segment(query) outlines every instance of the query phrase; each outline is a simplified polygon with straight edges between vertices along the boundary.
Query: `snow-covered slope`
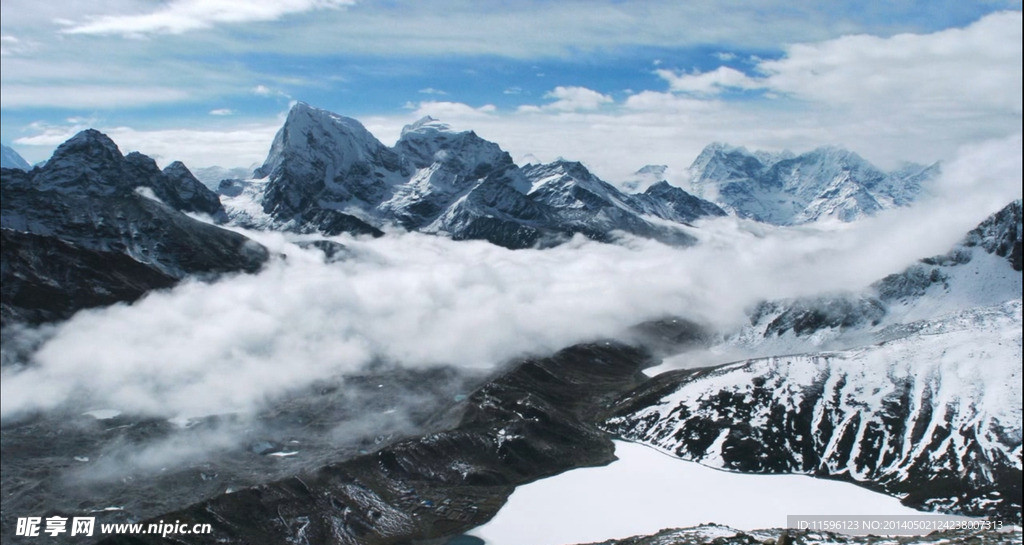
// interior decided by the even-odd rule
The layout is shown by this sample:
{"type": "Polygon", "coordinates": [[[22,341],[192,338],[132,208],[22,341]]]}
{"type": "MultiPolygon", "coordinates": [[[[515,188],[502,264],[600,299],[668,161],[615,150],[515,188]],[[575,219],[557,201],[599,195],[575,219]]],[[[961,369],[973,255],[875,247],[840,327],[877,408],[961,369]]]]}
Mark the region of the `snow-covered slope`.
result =
{"type": "Polygon", "coordinates": [[[0,168],[9,168],[27,171],[31,169],[31,165],[19,154],[15,150],[5,145],[0,145],[0,168]]]}
{"type": "MultiPolygon", "coordinates": [[[[433,223],[463,197],[478,189],[488,175],[515,167],[511,157],[496,144],[483,139],[471,131],[455,132],[447,125],[428,116],[405,128],[393,149],[417,170],[409,180],[396,189],[394,196],[380,207],[381,211],[406,228],[419,229],[433,223]]],[[[525,193],[527,183],[520,176],[508,179],[509,188],[519,194],[525,193]]]]}
{"type": "Polygon", "coordinates": [[[781,225],[805,223],[830,218],[845,221],[852,221],[887,208],[907,205],[919,195],[925,182],[937,174],[938,166],[909,165],[890,173],[883,172],[856,154],[837,147],[824,147],[796,156],[789,153],[749,152],[744,148],[715,143],[706,147],[690,167],[693,188],[698,195],[714,202],[738,216],[781,225]]]}
{"type": "Polygon", "coordinates": [[[910,506],[976,515],[995,515],[1021,520],[1021,201],[1014,201],[985,220],[947,254],[928,258],[900,273],[882,279],[865,292],[765,302],[752,311],[750,324],[708,351],[711,355],[748,354],[756,357],[720,366],[663,373],[622,400],[607,428],[617,434],[714,467],[746,472],[799,473],[848,480],[901,497],[910,506]]]}
{"type": "Polygon", "coordinates": [[[990,306],[1020,297],[1022,290],[1021,257],[1022,206],[1019,200],[1008,205],[985,220],[946,254],[926,258],[902,271],[885,277],[862,293],[842,293],[797,299],[764,301],[751,312],[750,324],[734,335],[730,343],[766,353],[774,354],[823,348],[844,348],[877,339],[887,327],[981,306],[990,306]]]}
{"type": "Polygon", "coordinates": [[[683,458],[734,471],[769,473],[799,473],[848,480],[898,496],[908,505],[967,514],[1021,517],[1021,301],[963,311],[909,326],[905,336],[859,349],[749,360],[718,367],[662,373],[622,400],[605,427],[625,438],[648,444],[683,458]]]}
{"type": "Polygon", "coordinates": [[[560,160],[546,165],[529,165],[523,168],[523,173],[531,182],[530,197],[554,209],[563,223],[596,239],[607,239],[610,232],[620,231],[673,243],[692,243],[693,239],[678,229],[672,227],[671,223],[685,224],[700,217],[725,214],[713,204],[696,198],[682,190],[661,182],[642,194],[628,195],[594,175],[582,163],[560,160]],[[667,221],[663,222],[653,221],[653,217],[667,221]]]}

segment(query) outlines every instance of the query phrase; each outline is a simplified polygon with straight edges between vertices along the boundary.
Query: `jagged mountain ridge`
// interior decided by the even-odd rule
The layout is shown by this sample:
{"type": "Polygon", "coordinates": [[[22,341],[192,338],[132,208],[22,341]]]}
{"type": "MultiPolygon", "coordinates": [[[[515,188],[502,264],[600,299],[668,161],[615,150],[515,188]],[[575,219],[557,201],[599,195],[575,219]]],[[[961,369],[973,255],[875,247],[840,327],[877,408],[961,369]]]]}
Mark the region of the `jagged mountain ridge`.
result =
{"type": "Polygon", "coordinates": [[[827,218],[849,221],[874,214],[883,209],[909,205],[922,191],[922,185],[939,173],[938,163],[929,166],[907,165],[892,172],[884,172],[854,153],[837,147],[822,147],[803,154],[754,152],[720,143],[707,145],[690,167],[691,183],[696,195],[714,202],[730,212],[742,217],[779,225],[801,224],[827,218]]]}
{"type": "Polygon", "coordinates": [[[227,218],[217,196],[196,180],[182,163],[173,163],[161,171],[151,158],[136,152],[123,156],[111,139],[96,131],[87,129],[61,145],[46,164],[27,172],[10,169],[1,170],[3,249],[3,320],[39,322],[66,318],[79,309],[137,299],[147,291],[170,286],[190,274],[213,275],[226,272],[258,270],[268,257],[266,249],[241,235],[189,217],[184,213],[201,213],[223,220],[227,218]]]}
{"type": "Polygon", "coordinates": [[[335,220],[343,215],[357,233],[373,233],[391,226],[443,235],[456,239],[481,239],[512,248],[554,245],[578,233],[600,240],[611,240],[616,230],[685,245],[695,240],[676,224],[723,213],[718,207],[686,194],[682,189],[628,196],[595,176],[579,163],[559,162],[520,168],[497,144],[483,139],[471,131],[457,132],[429,116],[404,128],[394,147],[385,147],[357,121],[300,103],[292,108],[255,180],[225,182],[222,192],[233,215],[242,225],[301,230],[323,230],[323,214],[335,220]]]}

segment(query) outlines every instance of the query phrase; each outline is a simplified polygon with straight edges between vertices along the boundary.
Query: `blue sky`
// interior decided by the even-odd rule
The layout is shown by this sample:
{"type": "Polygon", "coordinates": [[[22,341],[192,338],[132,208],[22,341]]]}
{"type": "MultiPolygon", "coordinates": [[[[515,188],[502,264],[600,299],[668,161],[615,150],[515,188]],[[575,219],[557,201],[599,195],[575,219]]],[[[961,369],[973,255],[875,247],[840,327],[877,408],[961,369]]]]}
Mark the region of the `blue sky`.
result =
{"type": "Polygon", "coordinates": [[[241,2],[234,0],[104,0],[90,3],[5,0],[1,8],[0,139],[33,161],[45,159],[56,144],[84,127],[95,127],[112,135],[124,151],[139,149],[165,163],[178,158],[193,166],[246,166],[262,158],[291,101],[298,100],[359,119],[386,144],[395,139],[402,125],[428,113],[498,142],[518,159],[529,154],[546,161],[559,156],[583,160],[605,177],[621,179],[647,162],[684,168],[706,142],[718,140],[757,148],[802,150],[824,144],[845,145],[884,165],[941,159],[964,145],[1021,132],[1021,2],[904,1],[823,3],[764,0],[745,2],[515,2],[304,0],[241,2]]]}

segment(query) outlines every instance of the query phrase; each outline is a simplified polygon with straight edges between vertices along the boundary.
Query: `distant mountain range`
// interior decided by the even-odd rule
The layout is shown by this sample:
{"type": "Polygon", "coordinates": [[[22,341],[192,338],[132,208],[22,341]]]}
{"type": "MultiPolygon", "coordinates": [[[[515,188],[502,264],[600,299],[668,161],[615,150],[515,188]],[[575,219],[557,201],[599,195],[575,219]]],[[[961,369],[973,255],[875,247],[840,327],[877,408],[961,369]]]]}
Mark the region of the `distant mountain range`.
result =
{"type": "Polygon", "coordinates": [[[5,145],[0,145],[0,168],[8,168],[22,170],[26,171],[31,169],[31,165],[19,154],[11,148],[5,145]]]}
{"type": "MultiPolygon", "coordinates": [[[[836,148],[821,148],[804,154],[755,152],[718,143],[708,145],[689,168],[695,195],[665,181],[666,166],[648,165],[621,186],[636,192],[627,193],[594,175],[581,163],[560,160],[549,164],[516,165],[506,151],[470,131],[458,132],[429,116],[405,127],[395,145],[387,148],[357,121],[300,102],[292,107],[263,164],[254,170],[207,167],[187,176],[217,190],[232,221],[240,226],[332,235],[344,232],[380,236],[385,230],[398,228],[437,234],[455,239],[480,239],[511,248],[542,247],[559,244],[576,234],[607,242],[624,233],[682,245],[694,243],[688,225],[701,218],[734,214],[741,217],[781,225],[831,219],[852,221],[887,208],[911,204],[940,167],[910,165],[893,172],[883,172],[852,152],[836,148]]],[[[3,148],[4,168],[31,169],[12,149],[3,148]]]]}
{"type": "Polygon", "coordinates": [[[804,154],[752,152],[722,144],[710,144],[690,167],[697,196],[664,181],[665,166],[646,166],[623,186],[644,191],[629,194],[596,177],[583,164],[560,160],[550,164],[517,166],[497,144],[484,140],[471,131],[457,132],[429,116],[405,128],[394,147],[384,146],[356,120],[299,103],[294,106],[275,139],[267,159],[250,180],[230,180],[221,188],[229,213],[244,225],[309,232],[375,234],[394,226],[462,239],[482,239],[511,248],[555,245],[578,233],[597,240],[612,240],[618,232],[653,238],[672,244],[690,244],[693,240],[682,227],[699,218],[733,213],[741,217],[782,225],[810,222],[830,218],[848,222],[892,207],[909,205],[922,191],[923,185],[938,173],[938,166],[910,165],[888,174],[849,151],[825,147],[804,154]]]}
{"type": "Polygon", "coordinates": [[[97,277],[87,291],[100,289],[104,295],[84,294],[46,303],[67,308],[32,312],[32,320],[61,317],[79,307],[134,298],[150,287],[165,286],[191,273],[255,268],[243,251],[258,244],[206,244],[209,260],[172,258],[187,238],[199,235],[244,240],[182,215],[199,213],[243,227],[332,235],[343,233],[378,236],[389,230],[413,230],[462,240],[479,239],[510,248],[550,247],[577,235],[608,243],[625,234],[655,239],[671,245],[693,245],[693,221],[732,214],[781,225],[830,218],[849,221],[913,201],[939,167],[912,166],[884,174],[852,152],[826,147],[802,155],[750,152],[720,144],[709,145],[692,165],[693,185],[705,199],[664,181],[665,167],[651,165],[640,170],[632,184],[638,192],[627,193],[594,175],[582,163],[560,160],[547,164],[516,165],[505,151],[471,131],[459,132],[428,116],[404,128],[396,145],[387,148],[357,121],[300,102],[292,107],[263,164],[248,178],[223,178],[215,193],[208,188],[219,175],[246,175],[249,170],[204,169],[205,185],[179,161],[160,171],[153,160],[136,152],[123,157],[111,139],[94,130],[83,131],[59,147],[51,159],[33,169],[10,148],[4,148],[4,201],[5,257],[12,265],[4,270],[5,316],[24,316],[21,310],[37,304],[50,275],[60,273],[36,262],[28,237],[55,237],[46,244],[75,244],[75,251],[116,252],[128,267],[140,266],[156,275],[141,285],[126,288],[136,280],[97,277]],[[183,232],[134,228],[138,215],[170,215],[183,232]]]}
{"type": "Polygon", "coordinates": [[[799,224],[830,218],[848,222],[874,214],[881,210],[910,204],[921,194],[926,183],[940,172],[938,163],[927,166],[910,164],[891,172],[882,172],[855,153],[840,148],[824,147],[799,155],[789,153],[748,152],[745,148],[715,143],[705,148],[690,167],[693,187],[697,195],[715,202],[728,211],[741,217],[779,225],[799,224]]]}
{"type": "Polygon", "coordinates": [[[219,191],[226,196],[227,211],[243,224],[308,232],[378,234],[391,226],[437,234],[457,239],[482,239],[511,248],[555,245],[578,233],[597,240],[611,241],[619,231],[676,244],[689,244],[694,240],[682,227],[698,218],[725,214],[719,207],[666,184],[641,194],[627,195],[593,175],[580,163],[561,161],[545,165],[517,166],[506,151],[470,131],[458,132],[429,116],[404,128],[398,141],[391,149],[378,141],[357,121],[300,103],[294,106],[276,137],[266,161],[249,181],[226,181],[219,191]]]}

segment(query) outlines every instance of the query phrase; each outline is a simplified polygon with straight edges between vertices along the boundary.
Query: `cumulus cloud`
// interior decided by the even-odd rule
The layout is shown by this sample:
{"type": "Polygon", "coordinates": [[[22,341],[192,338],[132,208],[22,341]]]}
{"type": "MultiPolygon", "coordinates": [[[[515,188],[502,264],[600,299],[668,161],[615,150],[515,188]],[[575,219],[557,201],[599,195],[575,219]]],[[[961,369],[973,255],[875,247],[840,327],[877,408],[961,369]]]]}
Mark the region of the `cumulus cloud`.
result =
{"type": "Polygon", "coordinates": [[[354,254],[344,262],[325,264],[317,250],[301,250],[280,233],[249,233],[286,259],[277,259],[259,274],[234,276],[215,283],[188,282],[172,290],[154,293],[134,304],[82,312],[54,330],[25,368],[5,367],[0,384],[3,416],[54,408],[72,402],[169,417],[258,410],[265,402],[383,361],[416,368],[447,363],[464,369],[490,370],[519,355],[549,352],[576,342],[620,334],[626,328],[643,320],[676,314],[724,328],[743,322],[745,308],[762,298],[794,296],[861,287],[920,258],[945,251],[980,220],[1020,194],[1020,137],[968,148],[948,166],[932,200],[910,209],[892,211],[855,224],[772,227],[727,217],[705,222],[692,231],[702,242],[694,248],[679,249],[640,239],[613,246],[580,239],[553,249],[511,251],[482,242],[450,240],[427,235],[395,233],[377,240],[339,238],[354,254]]]}
{"type": "Polygon", "coordinates": [[[287,99],[291,100],[291,96],[283,90],[272,88],[263,84],[258,84],[250,90],[252,94],[263,97],[275,97],[287,99]]]}
{"type": "Polygon", "coordinates": [[[714,95],[730,89],[754,89],[764,86],[756,79],[750,77],[738,70],[726,66],[722,66],[714,70],[703,72],[682,73],[670,70],[661,69],[654,71],[657,75],[668,82],[671,90],[676,92],[691,93],[701,95],[714,95]]]}
{"type": "Polygon", "coordinates": [[[539,112],[545,110],[565,112],[595,110],[604,105],[615,102],[611,97],[588,88],[576,86],[559,86],[544,94],[542,97],[555,100],[542,106],[525,105],[520,107],[518,111],[524,113],[539,112]]]}
{"type": "Polygon", "coordinates": [[[901,34],[886,38],[868,35],[852,35],[822,42],[790,45],[781,59],[761,62],[757,68],[767,74],[764,84],[774,90],[805,99],[830,104],[856,106],[863,109],[879,108],[890,110],[909,108],[928,111],[941,115],[987,111],[1021,114],[1022,78],[1022,12],[1003,12],[990,15],[962,29],[950,29],[928,34],[901,34]]]}
{"type": "Polygon", "coordinates": [[[286,15],[321,9],[336,9],[354,4],[354,0],[258,0],[254,1],[222,0],[172,0],[155,11],[139,14],[121,14],[92,17],[85,22],[71,22],[62,32],[69,34],[116,34],[129,36],[156,33],[178,34],[194,30],[210,28],[216,24],[239,23],[276,20],[286,15]]]}

